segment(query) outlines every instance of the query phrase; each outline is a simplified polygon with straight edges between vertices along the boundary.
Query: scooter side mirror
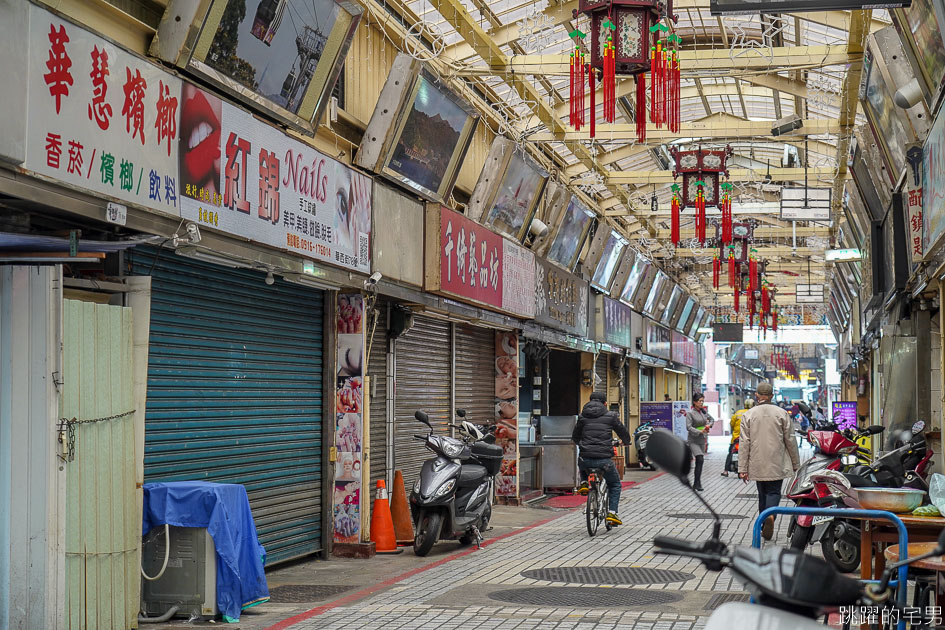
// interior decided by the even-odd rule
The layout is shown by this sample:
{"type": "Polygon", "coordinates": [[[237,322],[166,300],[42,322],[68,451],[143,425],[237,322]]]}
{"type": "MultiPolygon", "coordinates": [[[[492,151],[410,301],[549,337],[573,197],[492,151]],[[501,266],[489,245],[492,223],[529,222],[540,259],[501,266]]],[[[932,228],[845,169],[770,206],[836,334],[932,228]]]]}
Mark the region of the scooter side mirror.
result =
{"type": "Polygon", "coordinates": [[[455,411],[456,415],[461,418],[465,418],[466,416],[466,410],[457,408],[455,411]]]}
{"type": "Polygon", "coordinates": [[[417,410],[414,415],[415,419],[425,424],[432,430],[432,426],[426,413],[420,410],[417,410]]]}
{"type": "Polygon", "coordinates": [[[686,443],[677,436],[665,429],[657,429],[650,436],[646,446],[647,458],[658,467],[668,473],[682,480],[686,480],[691,466],[691,457],[689,448],[686,443]]]}
{"type": "Polygon", "coordinates": [[[871,425],[864,431],[868,435],[874,435],[879,434],[885,431],[885,427],[881,425],[871,425]]]}

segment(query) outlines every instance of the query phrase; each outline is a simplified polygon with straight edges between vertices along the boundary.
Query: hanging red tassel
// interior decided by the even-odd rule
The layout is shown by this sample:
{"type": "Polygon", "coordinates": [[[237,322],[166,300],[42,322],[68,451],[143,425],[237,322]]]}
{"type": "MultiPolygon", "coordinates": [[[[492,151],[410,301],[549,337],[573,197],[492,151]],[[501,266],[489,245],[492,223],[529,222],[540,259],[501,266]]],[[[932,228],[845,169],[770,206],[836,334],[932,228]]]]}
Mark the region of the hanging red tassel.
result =
{"type": "Polygon", "coordinates": [[[576,75],[575,68],[576,64],[575,59],[575,54],[573,51],[570,56],[569,67],[569,123],[573,128],[576,124],[575,116],[576,96],[576,75]]]}
{"type": "Polygon", "coordinates": [[[681,81],[678,51],[681,44],[681,39],[674,33],[668,38],[674,45],[670,55],[670,92],[668,109],[669,111],[669,130],[675,133],[679,131],[680,117],[681,81]]]}
{"type": "Polygon", "coordinates": [[[678,246],[681,239],[680,231],[681,215],[679,192],[679,184],[673,184],[671,188],[673,192],[672,202],[671,203],[671,240],[674,246],[678,246]]]}
{"type": "MultiPolygon", "coordinates": [[[[757,272],[758,270],[757,261],[754,256],[754,252],[749,255],[749,289],[753,294],[757,287],[757,272]]],[[[751,251],[756,252],[753,248],[751,251]]]]}
{"type": "Polygon", "coordinates": [[[706,238],[706,212],[704,186],[704,181],[697,182],[696,213],[696,237],[704,246],[706,238]]]}
{"type": "Polygon", "coordinates": [[[646,92],[645,73],[641,73],[636,76],[637,87],[636,94],[636,123],[637,141],[642,144],[646,141],[646,92]]]}
{"type": "Polygon", "coordinates": [[[718,290],[720,287],[721,261],[716,254],[713,258],[713,287],[718,290]]]}
{"type": "Polygon", "coordinates": [[[763,284],[761,290],[761,308],[763,313],[766,313],[770,311],[770,297],[768,288],[766,284],[763,284]]]}
{"type": "Polygon", "coordinates": [[[734,292],[734,307],[735,313],[739,313],[740,290],[739,288],[736,288],[734,292]]]}
{"type": "Polygon", "coordinates": [[[588,77],[590,100],[589,122],[590,128],[589,132],[590,138],[595,138],[596,134],[596,99],[595,76],[595,69],[588,64],[588,77]]]}
{"type": "Polygon", "coordinates": [[[615,81],[615,52],[612,37],[608,36],[604,51],[603,64],[603,76],[602,80],[603,86],[604,108],[604,121],[611,123],[615,122],[615,81]]]}
{"type": "Polygon", "coordinates": [[[729,285],[732,288],[736,287],[736,277],[737,273],[736,266],[736,262],[734,253],[730,248],[728,263],[729,285]]]}
{"type": "MultiPolygon", "coordinates": [[[[650,47],[650,59],[651,63],[650,70],[650,120],[657,125],[658,116],[656,111],[658,99],[656,91],[658,84],[658,67],[657,48],[655,44],[650,47]]],[[[642,103],[638,98],[637,107],[639,110],[642,103]]],[[[642,72],[640,76],[644,74],[642,72]]]]}
{"type": "Polygon", "coordinates": [[[579,91],[577,112],[578,120],[578,124],[575,129],[579,131],[585,122],[584,115],[584,109],[585,87],[584,83],[585,63],[585,57],[583,51],[579,54],[578,65],[578,93],[579,91]]]}
{"type": "Polygon", "coordinates": [[[772,313],[772,331],[776,333],[777,332],[778,318],[778,309],[774,306],[772,313]]]}

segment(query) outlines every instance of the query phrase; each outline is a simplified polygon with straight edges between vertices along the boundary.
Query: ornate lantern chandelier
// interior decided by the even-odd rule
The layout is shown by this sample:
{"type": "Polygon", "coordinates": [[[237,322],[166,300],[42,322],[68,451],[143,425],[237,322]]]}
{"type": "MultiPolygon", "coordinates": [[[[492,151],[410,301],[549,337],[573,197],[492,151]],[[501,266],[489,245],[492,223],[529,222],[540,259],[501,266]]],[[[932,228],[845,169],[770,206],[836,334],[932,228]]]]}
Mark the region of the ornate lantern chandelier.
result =
{"type": "Polygon", "coordinates": [[[658,0],[580,0],[579,7],[574,13],[575,19],[579,13],[587,15],[590,21],[590,52],[582,51],[581,40],[587,35],[576,29],[569,34],[576,40],[576,49],[571,56],[570,83],[571,108],[570,123],[579,131],[585,122],[584,113],[585,77],[588,84],[590,99],[590,136],[595,138],[596,120],[595,86],[599,71],[603,102],[603,121],[613,123],[616,119],[616,76],[634,76],[636,81],[636,128],[638,142],[645,142],[647,115],[646,92],[646,72],[651,72],[650,120],[659,127],[665,124],[672,130],[678,130],[680,89],[679,58],[680,37],[669,31],[668,21],[677,19],[672,12],[672,0],[663,3],[658,0]]]}
{"type": "MultiPolygon", "coordinates": [[[[711,206],[720,206],[720,180],[722,176],[728,177],[727,158],[733,155],[732,147],[728,146],[723,150],[702,150],[680,151],[673,146],[671,153],[675,161],[674,179],[681,174],[683,178],[681,201],[681,208],[694,207],[696,211],[695,215],[696,237],[704,246],[706,239],[706,207],[711,206]]],[[[724,204],[728,206],[730,199],[724,204]]]]}

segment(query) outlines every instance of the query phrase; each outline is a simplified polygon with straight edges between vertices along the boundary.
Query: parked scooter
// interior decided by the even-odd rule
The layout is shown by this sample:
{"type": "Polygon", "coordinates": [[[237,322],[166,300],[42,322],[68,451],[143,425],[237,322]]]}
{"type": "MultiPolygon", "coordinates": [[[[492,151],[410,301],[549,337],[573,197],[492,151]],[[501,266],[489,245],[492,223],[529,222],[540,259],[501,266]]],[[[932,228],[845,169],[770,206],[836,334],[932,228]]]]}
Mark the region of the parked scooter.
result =
{"type": "MultiPolygon", "coordinates": [[[[811,430],[807,435],[809,440],[815,447],[815,455],[802,463],[788,483],[786,496],[798,506],[818,506],[818,499],[812,479],[814,474],[827,470],[841,470],[850,465],[843,462],[843,456],[866,456],[870,453],[854,441],[860,436],[880,434],[885,430],[881,425],[874,425],[848,436],[836,431],[811,430]]],[[[788,528],[788,534],[791,549],[803,550],[812,541],[814,516],[802,515],[796,518],[792,518],[788,528]]],[[[855,458],[854,463],[861,460],[855,458]]]]}
{"type": "MultiPolygon", "coordinates": [[[[765,549],[745,548],[729,548],[720,538],[721,520],[701,494],[693,492],[716,519],[710,539],[699,543],[662,536],[654,538],[655,553],[684,556],[700,560],[709,571],[720,571],[727,568],[747,586],[757,604],[731,603],[723,604],[711,614],[704,630],[730,630],[734,628],[750,628],[760,630],[816,630],[825,627],[813,620],[842,606],[889,606],[893,600],[888,584],[900,566],[945,553],[945,532],[940,536],[936,549],[926,554],[888,565],[879,584],[862,585],[858,580],[840,574],[824,560],[792,549],[770,547],[765,549]]],[[[649,443],[651,461],[689,487],[690,454],[686,443],[668,431],[658,430],[651,435],[649,443]]]]}
{"type": "Polygon", "coordinates": [[[430,428],[427,436],[416,435],[436,456],[423,463],[419,478],[413,488],[409,501],[415,529],[414,552],[421,557],[427,555],[438,539],[457,539],[464,545],[475,543],[481,546],[482,534],[488,527],[492,512],[492,498],[495,475],[499,472],[503,455],[502,448],[494,443],[496,438],[492,432],[485,432],[475,425],[465,420],[465,412],[456,411],[464,421],[459,425],[450,425],[460,430],[463,440],[441,435],[436,435],[426,413],[417,410],[415,418],[430,428]]]}
{"type": "Polygon", "coordinates": [[[653,469],[652,465],[647,458],[646,447],[648,439],[655,429],[654,423],[651,421],[639,425],[635,430],[633,434],[634,442],[636,449],[638,461],[641,467],[653,469]]]}
{"type": "MultiPolygon", "coordinates": [[[[923,434],[925,423],[918,420],[902,441],[903,445],[887,453],[871,464],[859,464],[848,454],[841,459],[845,466],[838,469],[827,469],[811,474],[813,505],[854,508],[861,508],[855,488],[884,487],[892,488],[907,487],[928,491],[926,478],[931,466],[932,449],[928,448],[923,434]]],[[[860,565],[860,520],[835,517],[812,517],[809,530],[798,526],[791,540],[795,549],[803,549],[800,538],[805,532],[809,534],[808,544],[820,543],[824,558],[839,570],[845,572],[852,572],[860,565]]]]}

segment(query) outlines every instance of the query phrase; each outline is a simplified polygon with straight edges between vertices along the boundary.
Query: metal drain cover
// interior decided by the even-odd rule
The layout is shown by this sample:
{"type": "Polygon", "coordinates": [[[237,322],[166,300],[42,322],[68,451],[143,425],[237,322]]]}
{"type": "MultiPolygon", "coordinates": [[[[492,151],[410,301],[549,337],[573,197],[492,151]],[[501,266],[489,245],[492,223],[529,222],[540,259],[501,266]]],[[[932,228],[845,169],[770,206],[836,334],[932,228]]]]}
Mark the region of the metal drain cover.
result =
{"type": "Polygon", "coordinates": [[[709,611],[714,610],[726,603],[733,602],[748,602],[750,598],[749,593],[720,593],[712,596],[706,603],[703,609],[709,611]]]}
{"type": "Polygon", "coordinates": [[[753,493],[742,493],[740,494],[735,494],[736,498],[747,499],[757,499],[757,494],[753,493]]]}
{"type": "Polygon", "coordinates": [[[544,607],[555,607],[562,606],[588,608],[630,607],[635,606],[665,604],[681,601],[685,595],[680,591],[672,591],[619,588],[546,587],[531,587],[493,592],[488,595],[489,599],[510,603],[544,607]]]}
{"type": "Polygon", "coordinates": [[[348,585],[308,585],[288,584],[274,587],[270,589],[270,602],[277,603],[304,603],[322,600],[339,594],[354,588],[354,586],[348,585]]]}
{"type": "MultiPolygon", "coordinates": [[[[665,515],[670,518],[687,519],[713,519],[712,515],[708,513],[672,513],[665,515]]],[[[745,515],[733,514],[719,514],[719,518],[724,520],[741,519],[749,518],[745,515]]]]}
{"type": "Polygon", "coordinates": [[[632,567],[569,566],[571,567],[554,567],[529,570],[520,573],[524,577],[537,580],[554,582],[592,584],[658,584],[676,582],[682,582],[695,578],[693,574],[670,570],[632,567]]]}

